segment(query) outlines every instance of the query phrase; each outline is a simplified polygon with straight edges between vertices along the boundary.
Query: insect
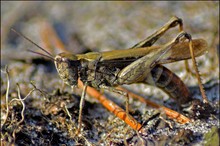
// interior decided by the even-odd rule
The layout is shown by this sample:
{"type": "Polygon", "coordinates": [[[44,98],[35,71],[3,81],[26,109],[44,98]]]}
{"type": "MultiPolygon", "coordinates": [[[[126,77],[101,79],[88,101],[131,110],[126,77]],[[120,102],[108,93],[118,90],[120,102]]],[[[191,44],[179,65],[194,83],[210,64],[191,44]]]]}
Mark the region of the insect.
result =
{"type": "MultiPolygon", "coordinates": [[[[185,107],[194,100],[187,86],[182,82],[180,78],[171,71],[162,65],[163,64],[174,62],[182,60],[193,59],[194,66],[196,70],[198,80],[203,99],[203,102],[209,104],[203,88],[195,61],[195,57],[202,55],[207,51],[207,44],[205,40],[201,39],[196,39],[192,40],[191,36],[187,33],[183,31],[183,24],[181,19],[177,17],[172,17],[168,22],[157,31],[147,38],[126,50],[117,50],[105,52],[92,52],[84,54],[73,54],[69,52],[64,52],[59,54],[54,57],[48,52],[26,37],[14,31],[37,46],[47,54],[30,51],[49,58],[54,61],[58,73],[61,79],[69,86],[74,87],[78,85],[78,78],[83,82],[84,86],[80,103],[80,107],[78,125],[78,132],[80,132],[82,120],[82,109],[87,87],[90,86],[99,89],[104,89],[118,93],[126,96],[126,112],[129,116],[129,99],[128,94],[114,87],[125,84],[142,83],[153,85],[161,89],[165,92],[172,98],[176,100],[182,110],[185,107]],[[164,45],[156,46],[152,46],[165,32],[171,28],[175,27],[179,24],[180,33],[172,40],[164,45]]],[[[199,104],[199,102],[195,102],[195,104],[199,104]]],[[[190,106],[191,111],[194,110],[190,106]]]]}

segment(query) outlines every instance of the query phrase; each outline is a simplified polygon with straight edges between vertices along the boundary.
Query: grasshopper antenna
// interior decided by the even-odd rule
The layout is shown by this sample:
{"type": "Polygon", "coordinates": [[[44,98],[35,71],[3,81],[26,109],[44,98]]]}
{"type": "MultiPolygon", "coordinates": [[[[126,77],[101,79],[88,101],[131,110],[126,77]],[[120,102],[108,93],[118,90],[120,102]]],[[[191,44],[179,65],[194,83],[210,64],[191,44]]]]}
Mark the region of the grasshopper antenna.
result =
{"type": "Polygon", "coordinates": [[[52,54],[47,51],[43,48],[38,45],[34,42],[22,34],[18,32],[12,28],[10,29],[18,35],[22,37],[30,42],[36,46],[47,54],[50,56],[48,56],[34,51],[28,50],[30,52],[40,55],[48,57],[53,60],[55,60],[52,58],[54,58],[52,54]]]}
{"type": "Polygon", "coordinates": [[[48,58],[54,61],[55,61],[53,57],[46,55],[42,53],[37,52],[27,49],[27,51],[32,53],[40,55],[48,58]]]}

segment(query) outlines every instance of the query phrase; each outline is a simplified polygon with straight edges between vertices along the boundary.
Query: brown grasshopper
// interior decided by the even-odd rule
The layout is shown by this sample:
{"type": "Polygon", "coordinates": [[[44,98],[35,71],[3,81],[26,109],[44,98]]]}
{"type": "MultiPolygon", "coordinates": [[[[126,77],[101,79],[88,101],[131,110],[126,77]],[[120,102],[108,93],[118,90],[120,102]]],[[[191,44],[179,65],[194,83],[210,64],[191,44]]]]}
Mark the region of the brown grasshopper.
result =
{"type": "Polygon", "coordinates": [[[77,54],[77,55],[67,52],[60,53],[55,57],[23,35],[18,33],[20,35],[34,44],[44,51],[47,55],[31,51],[32,52],[45,56],[53,60],[60,77],[65,83],[72,87],[77,86],[79,78],[84,84],[83,92],[80,103],[80,108],[78,126],[78,132],[81,128],[81,121],[82,109],[87,87],[90,86],[99,89],[106,89],[126,96],[126,112],[128,115],[128,95],[124,92],[115,88],[117,86],[125,84],[142,83],[153,85],[161,89],[171,97],[176,100],[182,110],[187,105],[191,105],[188,111],[192,113],[194,112],[194,106],[197,104],[201,104],[201,102],[194,100],[188,88],[181,80],[181,79],[168,69],[161,65],[182,60],[193,59],[194,66],[196,69],[197,76],[201,92],[202,92],[203,102],[208,104],[208,101],[202,86],[195,61],[195,57],[202,55],[207,51],[207,42],[202,39],[196,39],[192,40],[191,36],[187,33],[183,31],[183,24],[181,19],[177,17],[172,17],[168,22],[157,31],[142,41],[138,43],[129,49],[125,50],[117,50],[105,52],[92,52],[84,54],[77,54]],[[176,26],[179,25],[180,32],[172,41],[160,46],[151,46],[168,30],[176,26]],[[188,42],[184,41],[188,38],[188,42]]]}

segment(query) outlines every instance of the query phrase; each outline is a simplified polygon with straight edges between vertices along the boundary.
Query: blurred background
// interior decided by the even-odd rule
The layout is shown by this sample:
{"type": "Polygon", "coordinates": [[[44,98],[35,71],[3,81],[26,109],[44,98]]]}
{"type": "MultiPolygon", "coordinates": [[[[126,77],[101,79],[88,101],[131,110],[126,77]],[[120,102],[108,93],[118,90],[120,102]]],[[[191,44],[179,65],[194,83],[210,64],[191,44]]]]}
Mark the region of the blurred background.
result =
{"type": "MultiPolygon", "coordinates": [[[[163,25],[173,16],[177,16],[183,19],[184,30],[192,35],[193,38],[202,38],[206,40],[208,44],[208,53],[202,56],[197,58],[199,69],[202,75],[203,83],[207,83],[207,88],[211,82],[210,88],[219,80],[219,1],[209,1],[205,2],[199,1],[174,2],[170,1],[146,2],[124,2],[120,1],[110,2],[103,2],[99,1],[93,2],[64,2],[46,1],[30,2],[26,1],[12,2],[1,1],[1,68],[3,71],[6,64],[9,67],[11,79],[11,92],[16,93],[16,83],[21,83],[22,92],[25,96],[31,87],[29,84],[30,81],[34,81],[36,86],[41,89],[45,89],[49,93],[62,86],[62,82],[57,75],[52,63],[46,62],[47,67],[44,63],[34,60],[40,57],[25,50],[30,49],[36,51],[37,47],[22,38],[10,30],[12,28],[22,33],[40,46],[46,47],[43,42],[45,38],[42,37],[42,28],[45,23],[51,25],[56,31],[59,37],[68,50],[76,54],[91,51],[106,51],[120,49],[127,49],[148,36],[154,32],[163,25]]],[[[144,85],[140,85],[138,89],[136,86],[127,87],[143,95],[147,92],[150,97],[154,96],[165,99],[163,93],[154,91],[148,88],[144,85]]],[[[181,77],[187,76],[184,66],[184,61],[165,65],[181,77]]],[[[162,44],[167,42],[177,35],[179,28],[174,28],[165,34],[156,44],[162,44]]],[[[4,104],[4,99],[6,91],[6,74],[1,74],[1,100],[4,104]]],[[[189,86],[198,86],[197,80],[192,77],[188,77],[183,81],[189,86]]],[[[219,99],[219,92],[213,87],[213,92],[207,94],[219,99]]],[[[55,48],[49,51],[55,55],[60,52],[59,48],[55,48]]],[[[36,107],[41,104],[36,103],[36,107]]],[[[70,89],[65,90],[70,91],[70,89]]]]}

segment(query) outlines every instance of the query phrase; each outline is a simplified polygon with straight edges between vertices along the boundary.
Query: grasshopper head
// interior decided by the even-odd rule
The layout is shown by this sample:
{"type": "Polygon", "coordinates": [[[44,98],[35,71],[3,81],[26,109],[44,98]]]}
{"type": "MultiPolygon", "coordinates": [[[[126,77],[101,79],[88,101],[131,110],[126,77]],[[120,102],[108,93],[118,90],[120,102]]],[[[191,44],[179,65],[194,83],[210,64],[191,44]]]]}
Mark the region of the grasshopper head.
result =
{"type": "Polygon", "coordinates": [[[78,82],[78,68],[80,64],[80,62],[75,55],[68,53],[60,53],[55,57],[54,62],[58,73],[61,79],[68,85],[73,86],[77,86],[78,82]]]}

